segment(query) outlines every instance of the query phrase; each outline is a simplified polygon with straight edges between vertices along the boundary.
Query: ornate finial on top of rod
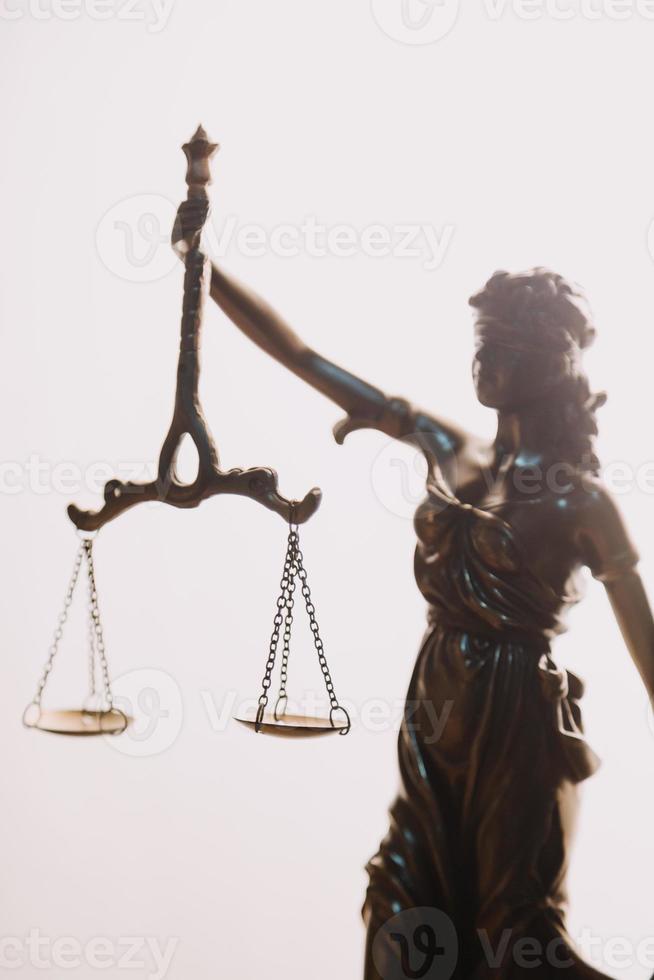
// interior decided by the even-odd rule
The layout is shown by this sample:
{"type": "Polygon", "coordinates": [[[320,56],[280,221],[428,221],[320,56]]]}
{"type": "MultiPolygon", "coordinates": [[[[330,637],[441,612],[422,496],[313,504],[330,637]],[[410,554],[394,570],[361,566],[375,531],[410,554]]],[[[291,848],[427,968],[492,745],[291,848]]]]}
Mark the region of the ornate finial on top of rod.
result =
{"type": "Polygon", "coordinates": [[[187,167],[186,182],[189,188],[189,197],[201,195],[206,196],[206,185],[211,184],[211,175],[208,162],[219,148],[219,144],[210,141],[206,132],[200,124],[189,142],[185,143],[182,148],[187,159],[187,167]]]}

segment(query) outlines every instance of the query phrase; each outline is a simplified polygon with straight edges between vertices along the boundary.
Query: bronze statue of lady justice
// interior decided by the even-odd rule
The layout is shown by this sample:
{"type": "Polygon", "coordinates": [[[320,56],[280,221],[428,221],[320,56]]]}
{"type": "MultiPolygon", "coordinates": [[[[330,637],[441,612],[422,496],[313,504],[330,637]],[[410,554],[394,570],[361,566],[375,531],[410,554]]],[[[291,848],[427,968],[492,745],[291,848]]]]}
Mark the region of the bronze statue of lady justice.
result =
{"type": "MultiPolygon", "coordinates": [[[[479,402],[497,411],[497,435],[491,444],[396,397],[391,397],[311,350],[265,302],[208,261],[199,241],[208,210],[209,159],[216,150],[201,126],[186,145],[188,197],[178,210],[172,244],[186,266],[175,409],[160,455],[157,479],[145,484],[108,482],[100,511],[69,507],[69,516],[80,532],[93,532],[139,502],[156,499],[187,509],[216,494],[243,494],[285,517],[290,525],[283,597],[291,595],[288,575],[300,577],[309,613],[313,609],[295,529],[317,509],[321,494],[314,488],[300,501],[290,501],[279,493],[276,474],[267,467],[223,471],[198,398],[200,331],[205,291],[248,338],[340,406],[347,416],[334,430],[339,443],[354,429],[370,427],[414,445],[427,457],[426,497],[416,511],[415,577],[428,605],[428,626],[411,680],[399,741],[401,790],[391,810],[391,828],[368,867],[370,882],[363,911],[368,929],[365,980],[404,980],[408,977],[501,977],[567,975],[599,980],[603,975],[579,959],[567,934],[565,879],[579,783],[594,773],[598,761],[583,737],[579,703],[583,690],[579,678],[553,663],[550,643],[564,628],[564,612],[580,599],[579,574],[584,565],[604,584],[623,637],[654,702],[654,619],[636,567],[638,558],[616,507],[598,477],[595,413],[605,396],[592,394],[580,360],[595,334],[581,291],[543,267],[517,274],[498,272],[469,301],[476,313],[473,376],[479,402]],[[404,936],[388,926],[404,914],[424,941],[420,914],[435,909],[456,935],[457,959],[446,972],[410,965],[404,936]],[[185,432],[192,437],[199,454],[199,472],[191,485],[179,481],[176,457],[185,432]],[[438,739],[433,738],[433,714],[447,719],[438,739]]],[[[91,538],[84,538],[44,671],[24,721],[29,727],[69,734],[98,734],[124,729],[130,720],[113,705],[93,571],[91,538]],[[101,710],[43,712],[41,703],[83,557],[88,564],[92,623],[91,664],[98,653],[105,689],[101,710]]],[[[346,733],[350,722],[336,698],[312,612],[312,629],[332,708],[324,727],[346,733]]],[[[260,731],[275,653],[272,646],[254,728],[260,731]]],[[[438,952],[438,944],[416,943],[416,949],[438,952]]],[[[273,641],[282,626],[280,606],[273,641]]]]}
{"type": "MultiPolygon", "coordinates": [[[[414,444],[427,458],[426,496],[415,514],[417,583],[428,604],[428,627],[411,680],[399,741],[401,790],[391,810],[391,829],[368,866],[366,980],[404,980],[408,977],[482,978],[487,975],[548,977],[566,968],[572,977],[602,978],[573,951],[565,926],[565,878],[579,783],[593,774],[598,762],[583,736],[579,706],[582,682],[551,659],[551,640],[563,630],[563,614],[581,597],[577,578],[584,565],[604,584],[627,646],[654,702],[654,620],[636,567],[638,558],[615,506],[598,478],[599,464],[593,450],[596,410],[605,398],[591,393],[580,358],[595,331],[581,293],[558,275],[540,267],[521,274],[496,273],[470,301],[476,312],[473,375],[479,402],[498,411],[497,436],[489,444],[399,398],[392,398],[311,350],[266,303],[206,260],[200,234],[208,213],[209,160],[216,148],[200,126],[186,146],[188,195],[178,212],[172,243],[186,266],[175,406],[155,480],[140,484],[110,480],[98,512],[69,507],[68,514],[80,532],[92,533],[141,501],[157,499],[187,509],[216,494],[245,495],[287,518],[290,527],[282,593],[254,728],[284,733],[263,718],[284,608],[292,609],[291,579],[299,576],[331,705],[330,718],[310,730],[348,732],[349,719],[337,700],[319,637],[296,530],[317,508],[321,495],[315,487],[300,501],[290,501],[279,493],[276,472],[264,467],[223,471],[198,398],[199,357],[203,300],[207,291],[236,326],[267,352],[344,409],[346,417],[334,430],[339,443],[353,429],[369,427],[414,444]],[[412,967],[406,937],[391,925],[402,918],[413,925],[416,950],[434,954],[442,948],[427,941],[422,912],[436,911],[456,937],[457,958],[444,973],[433,962],[412,967]],[[192,437],[199,454],[198,474],[190,485],[178,480],[175,461],[184,433],[192,437]],[[547,955],[524,966],[525,941],[547,955]],[[434,714],[447,720],[436,741],[430,722],[434,714]]],[[[97,601],[91,537],[81,542],[64,606],[37,691],[23,718],[28,727],[64,734],[100,734],[124,730],[130,719],[114,706],[97,601]],[[104,692],[98,708],[52,712],[41,705],[83,558],[88,566],[91,622],[91,693],[95,695],[96,658],[101,668],[104,692]]],[[[285,701],[288,617],[279,701],[285,701]]]]}
{"type": "MultiPolygon", "coordinates": [[[[654,619],[636,567],[638,558],[615,505],[597,476],[599,464],[593,450],[596,411],[605,396],[592,394],[580,361],[595,332],[581,291],[544,267],[517,274],[498,272],[469,301],[475,312],[474,384],[480,402],[498,412],[497,436],[490,444],[400,398],[391,397],[310,349],[268,304],[213,264],[210,295],[236,326],[261,348],[338,405],[348,414],[334,430],[339,443],[354,428],[369,427],[416,445],[428,458],[426,497],[416,511],[415,577],[428,603],[428,626],[408,691],[413,714],[403,722],[399,738],[401,790],[391,810],[391,829],[368,866],[370,882],[364,907],[368,933],[365,973],[367,980],[404,977],[400,946],[379,932],[387,921],[408,908],[439,908],[455,925],[459,949],[456,977],[523,974],[513,954],[521,940],[532,939],[552,954],[529,974],[602,977],[575,953],[565,927],[565,879],[579,783],[596,771],[597,760],[583,736],[579,705],[583,685],[573,673],[556,667],[550,652],[552,639],[562,631],[565,611],[580,599],[579,572],[586,565],[603,582],[623,636],[650,696],[654,700],[654,619]],[[440,739],[425,740],[425,704],[450,712],[440,739]],[[488,966],[484,949],[503,949],[502,965],[488,966]]],[[[181,205],[173,239],[177,244],[203,224],[207,207],[192,201],[181,205]]]]}

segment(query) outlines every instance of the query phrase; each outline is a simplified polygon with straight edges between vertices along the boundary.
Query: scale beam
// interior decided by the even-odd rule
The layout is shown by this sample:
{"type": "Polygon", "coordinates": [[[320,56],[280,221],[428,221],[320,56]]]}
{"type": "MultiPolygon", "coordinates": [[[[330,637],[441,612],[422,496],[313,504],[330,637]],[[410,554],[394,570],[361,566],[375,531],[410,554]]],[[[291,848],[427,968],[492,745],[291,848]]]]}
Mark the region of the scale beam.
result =
{"type": "Polygon", "coordinates": [[[207,185],[212,182],[208,162],[219,147],[211,142],[201,125],[183,149],[187,159],[186,181],[188,188],[186,203],[195,201],[204,217],[176,245],[184,256],[186,265],[176,392],[173,419],[160,453],[157,478],[147,483],[125,482],[111,479],[104,488],[104,506],[96,511],[85,511],[72,504],[68,508],[68,515],[78,529],[89,532],[95,531],[127,510],[142,502],[159,501],[181,508],[193,508],[209,497],[221,494],[233,494],[248,497],[296,524],[304,523],[315,513],[321,501],[321,490],[313,487],[301,501],[287,499],[279,492],[277,473],[268,467],[220,470],[217,448],[203,414],[199,396],[201,329],[205,299],[210,288],[211,266],[201,247],[202,227],[208,214],[207,185]],[[179,480],[176,470],[176,459],[185,434],[191,438],[198,452],[199,464],[196,480],[187,484],[179,480]]]}

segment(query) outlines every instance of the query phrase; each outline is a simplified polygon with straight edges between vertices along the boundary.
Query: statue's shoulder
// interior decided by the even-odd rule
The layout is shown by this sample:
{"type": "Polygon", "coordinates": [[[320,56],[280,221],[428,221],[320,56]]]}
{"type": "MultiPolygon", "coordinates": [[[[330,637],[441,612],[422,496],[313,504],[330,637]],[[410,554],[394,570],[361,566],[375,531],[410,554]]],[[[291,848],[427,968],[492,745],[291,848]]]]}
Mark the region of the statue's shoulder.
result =
{"type": "Polygon", "coordinates": [[[570,513],[582,563],[588,566],[595,577],[606,582],[622,574],[635,566],[639,558],[638,552],[631,538],[618,502],[615,496],[598,476],[583,474],[568,497],[570,513]]]}

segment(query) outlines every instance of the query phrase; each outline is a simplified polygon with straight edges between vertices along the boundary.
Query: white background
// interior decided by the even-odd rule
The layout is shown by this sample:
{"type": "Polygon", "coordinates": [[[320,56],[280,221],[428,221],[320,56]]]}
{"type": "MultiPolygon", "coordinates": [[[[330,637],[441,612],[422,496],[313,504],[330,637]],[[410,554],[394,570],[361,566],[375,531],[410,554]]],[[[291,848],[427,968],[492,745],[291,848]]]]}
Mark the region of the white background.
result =
{"type": "MultiPolygon", "coordinates": [[[[171,416],[183,271],[169,258],[165,241],[137,268],[149,245],[136,228],[153,194],[163,216],[159,233],[185,190],[181,149],[200,120],[223,146],[214,163],[213,218],[216,233],[227,216],[269,230],[310,217],[329,226],[426,224],[453,232],[445,257],[437,269],[425,269],[424,256],[308,255],[304,246],[290,259],[268,248],[257,258],[232,245],[223,263],[281,309],[310,345],[390,391],[492,436],[493,415],[476,404],[470,379],[471,332],[467,298],[495,270],[545,263],[585,286],[598,321],[599,338],[586,366],[596,387],[610,391],[598,445],[604,464],[626,462],[634,472],[653,458],[650,422],[654,268],[646,240],[654,216],[654,149],[651,123],[653,21],[634,8],[531,19],[472,1],[445,36],[428,44],[433,19],[457,12],[452,4],[423,9],[427,26],[395,30],[401,2],[177,0],[163,26],[145,0],[129,14],[118,2],[102,20],[88,9],[7,0],[2,17],[2,933],[22,943],[32,930],[85,943],[94,937],[178,939],[169,980],[249,979],[262,972],[289,980],[360,976],[364,864],[383,834],[396,784],[395,723],[424,626],[424,609],[411,575],[414,542],[400,467],[414,460],[402,450],[390,454],[378,433],[357,433],[340,449],[329,435],[340,411],[254,348],[213,307],[206,312],[202,396],[225,466],[274,464],[287,495],[301,495],[316,482],[325,492],[321,513],[304,529],[302,542],[338,693],[358,712],[374,698],[392,706],[392,722],[377,730],[359,720],[350,738],[293,744],[255,737],[232,722],[222,731],[206,705],[219,711],[259,692],[285,538],[283,522],[245,499],[215,498],[193,513],[144,505],[100,534],[95,557],[113,675],[145,669],[169,714],[149,740],[63,740],[22,730],[20,716],[33,691],[62,599],[77,542],[64,508],[71,498],[91,507],[100,496],[74,481],[68,489],[52,467],[153,462],[171,416]],[[36,458],[47,469],[38,483],[26,466],[36,458]],[[131,266],[123,248],[129,234],[138,259],[131,266]]],[[[556,657],[588,678],[585,716],[592,743],[605,761],[587,789],[571,879],[571,933],[588,929],[613,976],[648,977],[654,972],[633,950],[652,934],[654,755],[646,698],[614,624],[601,585],[591,582],[570,634],[557,643],[556,657]]],[[[82,596],[54,675],[49,703],[72,704],[84,694],[85,642],[82,596]]],[[[623,511],[642,553],[643,578],[653,584],[652,498],[633,484],[620,496],[623,511]]],[[[296,690],[321,688],[307,642],[296,646],[296,690]]],[[[52,970],[58,976],[123,976],[119,966],[52,970]]],[[[14,977],[43,976],[26,951],[14,977]]],[[[142,674],[115,681],[125,694],[142,688],[142,674]]],[[[130,972],[135,978],[153,976],[151,965],[130,972]]]]}

